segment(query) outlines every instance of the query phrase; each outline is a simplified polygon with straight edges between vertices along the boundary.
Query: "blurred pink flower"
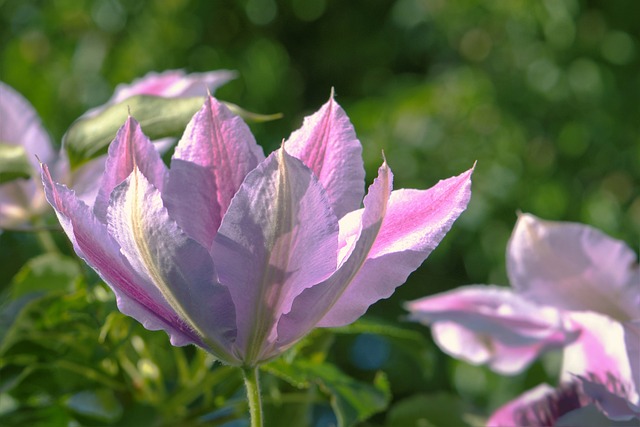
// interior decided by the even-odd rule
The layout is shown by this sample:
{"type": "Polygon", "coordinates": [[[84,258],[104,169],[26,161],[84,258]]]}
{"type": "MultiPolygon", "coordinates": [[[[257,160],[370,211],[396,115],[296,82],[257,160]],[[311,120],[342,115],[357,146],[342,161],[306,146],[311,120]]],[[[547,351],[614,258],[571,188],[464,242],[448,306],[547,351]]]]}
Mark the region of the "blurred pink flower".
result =
{"type": "MultiPolygon", "coordinates": [[[[0,141],[7,144],[21,145],[24,149],[36,175],[40,168],[37,155],[41,162],[48,164],[56,178],[73,186],[77,194],[85,200],[95,198],[100,176],[104,170],[104,156],[90,161],[71,174],[64,151],[57,153],[35,110],[27,100],[5,83],[0,82],[0,141]]],[[[94,115],[107,107],[134,95],[152,95],[164,97],[203,96],[235,77],[235,72],[224,70],[202,73],[187,74],[182,70],[171,70],[160,73],[151,72],[129,84],[118,85],[112,98],[105,104],[89,111],[84,115],[94,115]]],[[[35,179],[17,179],[0,185],[0,229],[14,228],[23,226],[49,209],[44,197],[40,180],[35,179]]]]}
{"type": "MultiPolygon", "coordinates": [[[[634,329],[633,321],[640,320],[640,273],[634,252],[625,244],[604,234],[598,230],[582,224],[545,221],[528,214],[521,214],[509,242],[507,252],[507,271],[513,289],[481,285],[469,286],[407,303],[411,318],[432,326],[435,342],[448,354],[475,364],[486,364],[499,373],[514,374],[522,371],[543,352],[551,348],[563,347],[562,390],[579,390],[584,399],[594,399],[605,415],[609,416],[603,393],[600,400],[587,391],[598,390],[620,398],[632,406],[638,404],[638,343],[633,351],[623,331],[634,329]]],[[[522,397],[526,401],[531,395],[522,397]]]]}
{"type": "Polygon", "coordinates": [[[174,345],[197,344],[230,365],[254,366],[279,355],[314,328],[345,325],[358,319],[373,302],[391,295],[434,249],[469,202],[471,170],[442,182],[428,190],[392,190],[392,174],[385,161],[364,199],[364,171],[360,145],[350,121],[333,97],[295,131],[280,149],[265,157],[246,124],[211,96],[188,125],[167,169],[135,120],[129,118],[111,144],[102,183],[92,210],[65,187],[53,182],[45,166],[43,176],[47,197],[77,252],[115,291],[119,309],[152,330],[165,329],[174,345]]]}

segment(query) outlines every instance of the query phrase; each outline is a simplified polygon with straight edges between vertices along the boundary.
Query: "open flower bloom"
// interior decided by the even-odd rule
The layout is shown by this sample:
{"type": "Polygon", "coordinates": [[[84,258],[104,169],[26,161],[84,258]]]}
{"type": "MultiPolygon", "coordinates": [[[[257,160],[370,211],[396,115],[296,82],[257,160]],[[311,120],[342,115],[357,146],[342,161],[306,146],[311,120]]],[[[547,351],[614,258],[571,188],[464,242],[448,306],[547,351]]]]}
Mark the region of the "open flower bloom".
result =
{"type": "MultiPolygon", "coordinates": [[[[100,157],[89,162],[71,174],[64,153],[57,153],[54,149],[51,139],[42,125],[38,115],[30,103],[16,91],[4,83],[0,82],[0,143],[21,146],[24,150],[36,176],[40,168],[38,160],[49,165],[56,178],[67,183],[73,182],[76,193],[85,200],[95,197],[98,181],[104,170],[104,157],[100,157]]],[[[203,96],[235,77],[235,72],[224,70],[202,73],[187,74],[181,70],[170,70],[160,73],[150,73],[130,84],[119,84],[114,94],[107,103],[88,112],[88,115],[94,114],[133,95],[150,95],[166,97],[203,96]]],[[[0,184],[0,229],[19,227],[45,212],[48,208],[39,179],[16,179],[8,182],[0,184]]]]}
{"type": "Polygon", "coordinates": [[[638,343],[633,348],[629,343],[635,320],[640,320],[640,273],[634,252],[624,243],[614,239],[591,227],[582,224],[545,221],[528,214],[521,214],[511,237],[507,251],[507,271],[513,289],[481,285],[469,286],[414,301],[407,305],[413,319],[432,325],[435,340],[446,353],[476,364],[486,364],[499,373],[512,374],[521,372],[542,352],[552,348],[564,347],[561,383],[568,384],[580,381],[579,389],[584,396],[590,396],[590,391],[601,390],[597,405],[608,418],[615,419],[614,409],[608,410],[604,393],[619,397],[633,407],[638,404],[638,365],[638,343]]]}
{"type": "Polygon", "coordinates": [[[373,302],[391,295],[439,243],[469,201],[471,170],[441,182],[429,190],[392,190],[392,172],[384,162],[364,199],[364,172],[360,143],[346,114],[332,98],[279,148],[266,158],[244,122],[211,96],[187,127],[167,169],[133,118],[128,119],[110,146],[106,168],[93,210],[82,202],[69,189],[53,182],[45,166],[42,172],[46,193],[78,255],[97,271],[116,293],[119,309],[152,330],[166,330],[173,345],[197,344],[230,365],[255,366],[279,355],[314,328],[346,325],[361,316],[373,302]]]}

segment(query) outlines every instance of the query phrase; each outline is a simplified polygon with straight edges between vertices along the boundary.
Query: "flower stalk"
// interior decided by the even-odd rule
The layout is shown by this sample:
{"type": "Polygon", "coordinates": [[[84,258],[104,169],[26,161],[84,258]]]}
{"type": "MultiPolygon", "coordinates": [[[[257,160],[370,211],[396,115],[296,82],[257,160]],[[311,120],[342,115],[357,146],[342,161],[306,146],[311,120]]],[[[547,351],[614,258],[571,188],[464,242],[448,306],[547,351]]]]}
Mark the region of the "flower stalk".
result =
{"type": "Polygon", "coordinates": [[[261,399],[259,381],[259,373],[257,367],[244,367],[242,369],[247,395],[250,413],[251,427],[263,427],[263,422],[262,403],[261,399]]]}

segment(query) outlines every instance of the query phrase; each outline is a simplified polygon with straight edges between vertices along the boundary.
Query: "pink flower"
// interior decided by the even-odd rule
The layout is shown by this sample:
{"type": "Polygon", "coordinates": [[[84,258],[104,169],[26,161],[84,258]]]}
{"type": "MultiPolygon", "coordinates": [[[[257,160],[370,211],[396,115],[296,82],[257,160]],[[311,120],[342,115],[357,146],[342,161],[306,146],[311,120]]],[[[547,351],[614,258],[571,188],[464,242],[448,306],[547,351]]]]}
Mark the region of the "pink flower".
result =
{"type": "MultiPolygon", "coordinates": [[[[29,102],[8,85],[0,82],[0,142],[23,147],[35,174],[40,169],[37,157],[44,163],[49,165],[57,178],[71,185],[85,201],[95,197],[97,183],[104,170],[104,157],[92,160],[71,174],[64,151],[58,154],[54,149],[52,143],[36,112],[29,102]]],[[[130,84],[119,84],[112,98],[105,104],[86,113],[88,115],[94,115],[108,107],[131,96],[143,94],[165,97],[203,96],[235,77],[235,72],[224,70],[202,73],[187,74],[181,70],[172,70],[161,73],[150,73],[130,84]]],[[[20,227],[44,213],[48,208],[39,180],[31,179],[17,179],[0,185],[0,229],[20,227]]]]}
{"type": "Polygon", "coordinates": [[[358,319],[373,302],[391,295],[434,249],[469,202],[471,170],[442,182],[428,190],[392,190],[392,173],[384,162],[360,207],[364,194],[364,172],[360,143],[347,116],[332,98],[278,149],[266,158],[244,122],[211,96],[188,125],[167,169],[135,120],[130,117],[111,144],[100,190],[92,209],[52,179],[45,166],[43,176],[47,197],[77,252],[115,291],[119,310],[141,322],[147,329],[167,331],[173,345],[197,344],[231,365],[254,366],[279,355],[315,327],[342,326],[358,319]]]}
{"type": "MultiPolygon", "coordinates": [[[[553,393],[563,396],[568,389],[579,392],[582,406],[592,404],[608,417],[616,420],[615,410],[608,402],[624,401],[633,409],[638,402],[638,346],[639,336],[635,320],[640,320],[640,273],[634,252],[622,242],[611,238],[598,230],[582,224],[545,221],[528,214],[521,214],[509,242],[507,253],[507,270],[513,289],[480,285],[470,286],[414,301],[407,305],[413,319],[432,325],[435,340],[445,352],[474,364],[487,364],[497,372],[509,374],[521,372],[541,353],[551,348],[564,347],[561,390],[543,392],[548,400],[553,393]]],[[[538,400],[539,389],[512,404],[518,408],[527,407],[526,403],[534,394],[538,400]]],[[[508,404],[502,412],[512,413],[508,404]]],[[[513,421],[504,425],[529,425],[517,423],[513,421]]]]}

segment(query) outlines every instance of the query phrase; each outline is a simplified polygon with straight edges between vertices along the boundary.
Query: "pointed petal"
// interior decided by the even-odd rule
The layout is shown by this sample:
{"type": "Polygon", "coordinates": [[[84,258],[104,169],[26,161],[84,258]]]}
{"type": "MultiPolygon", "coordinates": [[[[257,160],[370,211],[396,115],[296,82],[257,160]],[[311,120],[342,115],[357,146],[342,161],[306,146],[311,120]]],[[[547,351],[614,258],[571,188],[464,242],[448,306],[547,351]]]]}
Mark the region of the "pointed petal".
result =
{"type": "Polygon", "coordinates": [[[352,322],[365,313],[369,306],[380,299],[388,298],[398,286],[405,282],[410,273],[416,269],[439,243],[465,208],[469,201],[472,169],[460,175],[441,181],[429,190],[398,190],[391,193],[382,225],[373,246],[366,256],[364,264],[351,266],[355,275],[341,297],[317,326],[341,326],[352,322]]]}
{"type": "Polygon", "coordinates": [[[35,156],[39,157],[41,162],[51,163],[56,157],[50,138],[45,130],[37,113],[30,103],[14,89],[4,83],[0,82],[0,141],[4,143],[19,145],[23,146],[27,154],[28,160],[32,163],[34,170],[38,170],[39,164],[35,156]]]}
{"type": "Polygon", "coordinates": [[[338,225],[322,187],[314,177],[311,171],[298,160],[290,156],[282,148],[272,154],[253,171],[249,173],[228,209],[214,243],[212,253],[221,282],[228,285],[235,303],[238,322],[237,346],[244,355],[244,362],[250,365],[261,360],[263,349],[274,341],[274,326],[282,314],[290,310],[293,299],[305,289],[325,279],[336,269],[338,225]]]}
{"type": "MultiPolygon", "coordinates": [[[[310,331],[339,302],[347,288],[357,274],[374,244],[384,217],[392,187],[392,174],[385,161],[379,169],[378,176],[371,185],[368,193],[364,200],[365,208],[349,214],[340,221],[340,242],[341,248],[339,254],[341,262],[340,266],[334,274],[324,282],[305,290],[296,298],[290,312],[283,316],[278,325],[278,341],[283,348],[292,344],[310,331]],[[347,233],[343,233],[343,225],[348,229],[347,233]]],[[[362,307],[354,307],[358,311],[362,307]]]]}
{"type": "Polygon", "coordinates": [[[94,214],[101,222],[105,223],[109,200],[112,190],[127,178],[136,166],[155,187],[161,190],[165,179],[166,168],[160,156],[147,137],[143,134],[139,124],[130,116],[118,132],[114,140],[110,145],[105,165],[105,170],[94,206],[94,214]]]}
{"type": "Polygon", "coordinates": [[[216,282],[213,264],[208,251],[181,231],[168,214],[162,203],[160,192],[152,186],[138,169],[134,168],[133,174],[113,191],[107,215],[107,229],[121,247],[121,251],[138,274],[154,284],[171,307],[195,331],[217,356],[228,362],[234,360],[227,350],[235,336],[235,315],[234,306],[227,288],[216,282]]]}
{"type": "Polygon", "coordinates": [[[359,209],[364,195],[364,182],[365,174],[362,157],[362,148],[351,123],[345,112],[333,98],[333,93],[331,97],[314,115],[306,117],[301,128],[293,133],[285,144],[287,152],[303,161],[314,173],[327,192],[332,208],[339,219],[348,212],[359,209]]]}
{"type": "Polygon", "coordinates": [[[589,310],[606,314],[620,321],[640,318],[640,271],[636,262],[636,256],[630,248],[621,241],[613,239],[596,229],[582,224],[545,221],[529,214],[521,214],[514,230],[507,249],[507,267],[512,286],[520,293],[542,304],[546,304],[569,310],[589,310]]]}
{"type": "Polygon", "coordinates": [[[523,370],[543,352],[553,348],[559,348],[576,339],[578,333],[566,327],[561,313],[552,307],[543,307],[529,302],[509,289],[495,286],[478,285],[464,287],[427,297],[409,303],[405,306],[411,312],[410,319],[432,326],[434,339],[441,349],[450,355],[476,365],[488,364],[491,369],[502,374],[516,374],[523,370]]]}
{"type": "Polygon", "coordinates": [[[54,208],[62,227],[73,244],[75,252],[97,272],[116,294],[118,307],[121,312],[136,319],[148,330],[165,330],[170,337],[172,344],[178,346],[194,344],[206,347],[199,337],[177,314],[166,302],[158,290],[149,282],[138,275],[120,252],[120,247],[108,233],[106,225],[97,220],[86,205],[75,197],[72,191],[52,181],[48,168],[44,165],[42,175],[47,199],[54,208]]]}
{"type": "Polygon", "coordinates": [[[238,117],[232,114],[227,107],[212,97],[208,97],[200,111],[193,117],[175,151],[163,197],[171,215],[188,235],[196,239],[207,248],[211,246],[213,238],[232,199],[248,173],[264,160],[262,148],[258,146],[247,125],[238,117]]]}

